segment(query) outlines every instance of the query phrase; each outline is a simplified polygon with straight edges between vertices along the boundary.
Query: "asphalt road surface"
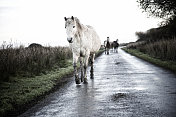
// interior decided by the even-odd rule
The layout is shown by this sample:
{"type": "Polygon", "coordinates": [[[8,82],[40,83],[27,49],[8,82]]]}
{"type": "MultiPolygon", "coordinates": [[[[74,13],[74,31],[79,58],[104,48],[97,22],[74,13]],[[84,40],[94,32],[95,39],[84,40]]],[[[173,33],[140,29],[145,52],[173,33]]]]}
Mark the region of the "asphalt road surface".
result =
{"type": "Polygon", "coordinates": [[[74,78],[68,79],[71,80],[60,89],[53,93],[47,96],[44,100],[40,102],[30,109],[18,117],[176,117],[176,77],[173,73],[149,63],[130,55],[119,49],[119,53],[112,53],[112,52],[108,55],[103,54],[95,60],[94,69],[94,79],[89,79],[89,71],[88,74],[88,84],[75,85],[74,78]]]}

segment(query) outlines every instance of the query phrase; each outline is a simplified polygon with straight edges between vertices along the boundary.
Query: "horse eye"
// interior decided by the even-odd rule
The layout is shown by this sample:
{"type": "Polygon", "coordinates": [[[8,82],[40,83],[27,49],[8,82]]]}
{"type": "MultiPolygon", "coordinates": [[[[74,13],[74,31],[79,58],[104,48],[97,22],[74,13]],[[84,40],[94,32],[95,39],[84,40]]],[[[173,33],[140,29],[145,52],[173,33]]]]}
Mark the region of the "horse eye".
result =
{"type": "Polygon", "coordinates": [[[75,28],[75,26],[72,27],[75,28]]]}

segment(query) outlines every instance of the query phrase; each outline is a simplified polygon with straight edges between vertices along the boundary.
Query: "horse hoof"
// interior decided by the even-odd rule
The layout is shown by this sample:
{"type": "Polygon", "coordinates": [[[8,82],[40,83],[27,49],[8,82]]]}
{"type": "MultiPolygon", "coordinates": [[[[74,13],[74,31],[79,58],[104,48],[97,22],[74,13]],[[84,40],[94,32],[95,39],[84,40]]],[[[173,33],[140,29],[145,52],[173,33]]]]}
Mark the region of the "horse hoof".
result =
{"type": "Polygon", "coordinates": [[[75,79],[76,84],[80,84],[80,80],[79,79],[75,79]]]}
{"type": "Polygon", "coordinates": [[[90,74],[90,79],[94,79],[94,74],[90,74]]]}
{"type": "Polygon", "coordinates": [[[87,79],[88,78],[84,79],[84,84],[87,84],[88,83],[87,79]]]}

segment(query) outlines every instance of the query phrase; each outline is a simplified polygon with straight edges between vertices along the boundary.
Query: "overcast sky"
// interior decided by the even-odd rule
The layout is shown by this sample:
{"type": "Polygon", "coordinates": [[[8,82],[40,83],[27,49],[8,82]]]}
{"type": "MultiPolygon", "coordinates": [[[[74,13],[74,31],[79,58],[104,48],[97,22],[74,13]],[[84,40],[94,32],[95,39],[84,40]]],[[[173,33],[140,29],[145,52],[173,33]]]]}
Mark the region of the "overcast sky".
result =
{"type": "Polygon", "coordinates": [[[74,16],[79,18],[82,24],[89,25],[93,26],[96,31],[100,37],[102,42],[109,36],[111,41],[118,39],[120,43],[135,41],[138,40],[134,33],[137,31],[145,31],[149,29],[158,27],[158,23],[162,21],[161,19],[151,18],[147,18],[147,14],[142,12],[142,10],[138,7],[138,3],[134,0],[0,0],[0,45],[3,41],[10,42],[11,39],[15,43],[23,44],[27,46],[28,44],[33,43],[39,43],[43,45],[58,46],[58,45],[62,46],[66,46],[68,45],[64,24],[65,24],[64,17],[74,16]]]}

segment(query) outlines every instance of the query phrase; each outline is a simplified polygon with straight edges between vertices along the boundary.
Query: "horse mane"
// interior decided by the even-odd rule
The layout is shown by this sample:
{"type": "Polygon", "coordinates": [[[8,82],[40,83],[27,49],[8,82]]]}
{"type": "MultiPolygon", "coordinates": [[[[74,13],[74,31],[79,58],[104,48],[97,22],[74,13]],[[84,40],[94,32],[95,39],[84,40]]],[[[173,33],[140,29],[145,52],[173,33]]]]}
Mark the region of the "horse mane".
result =
{"type": "Polygon", "coordinates": [[[80,31],[84,28],[83,27],[82,25],[84,24],[81,24],[79,19],[76,17],[75,18],[76,24],[79,31],[80,31]]]}
{"type": "Polygon", "coordinates": [[[75,19],[77,27],[77,31],[76,35],[77,37],[81,37],[82,35],[82,33],[81,33],[84,27],[84,25],[80,23],[80,21],[76,16],[75,19]]]}

